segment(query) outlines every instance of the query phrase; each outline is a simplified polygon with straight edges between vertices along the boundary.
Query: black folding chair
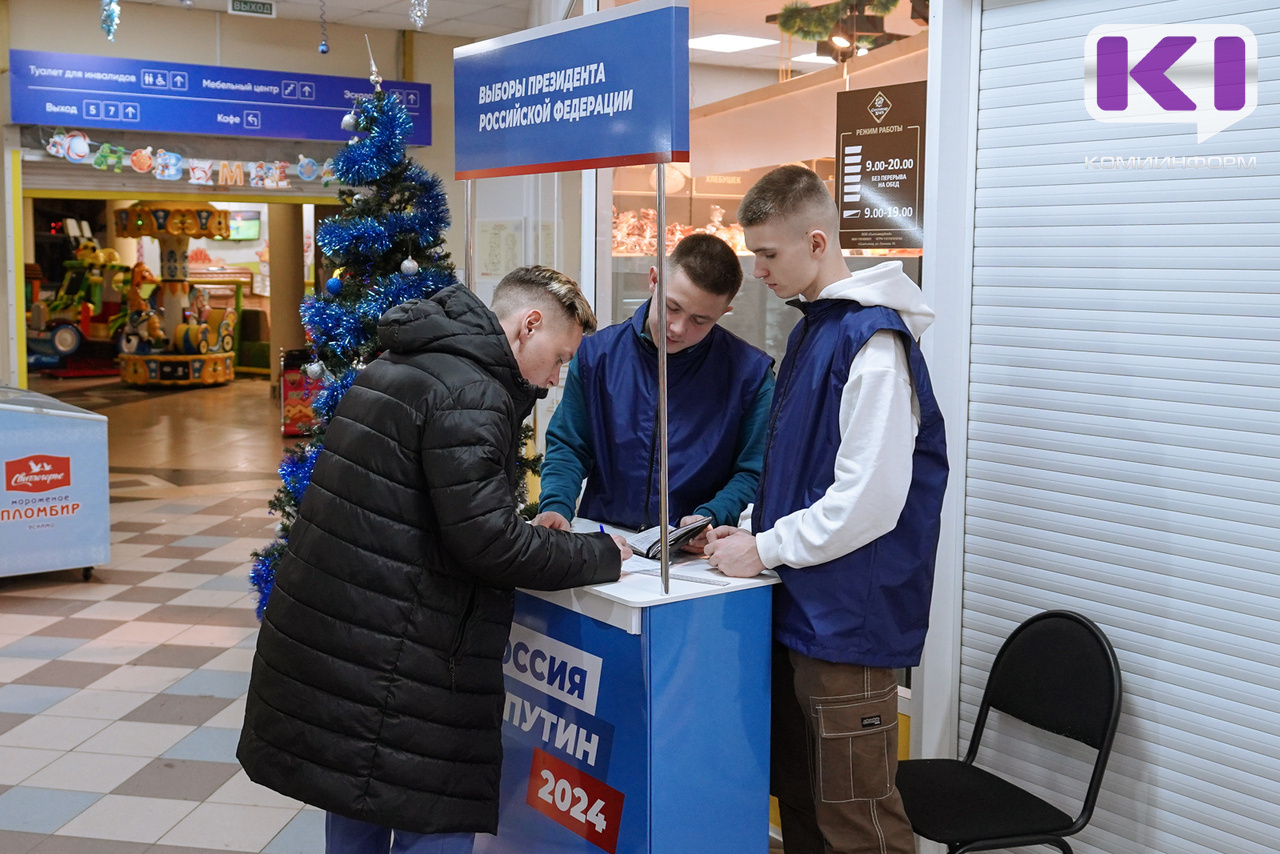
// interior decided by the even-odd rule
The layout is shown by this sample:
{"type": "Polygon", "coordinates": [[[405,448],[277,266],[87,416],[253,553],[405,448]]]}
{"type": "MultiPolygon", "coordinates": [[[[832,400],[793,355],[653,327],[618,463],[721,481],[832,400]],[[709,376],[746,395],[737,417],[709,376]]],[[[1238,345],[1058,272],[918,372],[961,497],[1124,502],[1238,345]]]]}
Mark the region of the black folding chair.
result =
{"type": "Polygon", "coordinates": [[[898,766],[897,785],[916,834],[948,846],[950,854],[1046,844],[1072,854],[1066,838],[1087,826],[1093,812],[1119,720],[1122,692],[1121,674],[1113,647],[1098,626],[1085,617],[1069,611],[1048,611],[1029,618],[1014,630],[995,657],[967,753],[963,760],[934,759],[902,761],[898,766]],[[993,708],[1039,728],[1079,741],[1098,751],[1081,810],[1075,818],[1024,789],[974,764],[989,712],[993,708]]]}

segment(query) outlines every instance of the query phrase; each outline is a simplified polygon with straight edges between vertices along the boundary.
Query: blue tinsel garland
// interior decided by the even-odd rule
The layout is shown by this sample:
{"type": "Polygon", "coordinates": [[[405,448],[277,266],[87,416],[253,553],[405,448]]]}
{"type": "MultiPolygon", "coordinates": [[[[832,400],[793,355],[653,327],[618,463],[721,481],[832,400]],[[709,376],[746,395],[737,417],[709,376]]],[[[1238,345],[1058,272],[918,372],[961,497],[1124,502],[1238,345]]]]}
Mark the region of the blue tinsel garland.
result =
{"type": "Polygon", "coordinates": [[[286,545],[283,540],[276,540],[264,548],[255,556],[249,576],[250,581],[259,593],[259,600],[256,609],[256,615],[258,619],[262,619],[269,596],[274,587],[276,563],[285,550],[286,545]]]}
{"type": "Polygon", "coordinates": [[[336,352],[353,353],[369,338],[362,328],[362,321],[359,314],[333,300],[309,298],[299,308],[303,325],[311,339],[317,343],[317,347],[327,345],[336,352]]]}
{"type": "Polygon", "coordinates": [[[371,256],[381,255],[392,247],[393,235],[403,230],[398,221],[393,222],[390,217],[382,222],[365,216],[343,218],[333,218],[323,221],[317,231],[316,240],[323,252],[343,265],[348,264],[347,257],[352,252],[371,256]]]}
{"type": "Polygon", "coordinates": [[[350,388],[358,375],[358,371],[352,368],[326,385],[322,391],[316,395],[312,402],[313,413],[327,423],[332,417],[341,399],[350,388]]]}
{"type": "Polygon", "coordinates": [[[358,129],[370,132],[367,138],[350,143],[334,156],[334,174],[341,182],[350,186],[366,185],[382,177],[403,160],[405,142],[412,130],[412,120],[398,97],[386,94],[380,100],[376,97],[358,100],[355,111],[359,117],[358,129]]]}
{"type": "Polygon", "coordinates": [[[300,502],[306,488],[309,484],[316,460],[321,447],[317,445],[308,448],[302,453],[288,452],[279,467],[279,474],[283,483],[295,502],[300,502]]]}

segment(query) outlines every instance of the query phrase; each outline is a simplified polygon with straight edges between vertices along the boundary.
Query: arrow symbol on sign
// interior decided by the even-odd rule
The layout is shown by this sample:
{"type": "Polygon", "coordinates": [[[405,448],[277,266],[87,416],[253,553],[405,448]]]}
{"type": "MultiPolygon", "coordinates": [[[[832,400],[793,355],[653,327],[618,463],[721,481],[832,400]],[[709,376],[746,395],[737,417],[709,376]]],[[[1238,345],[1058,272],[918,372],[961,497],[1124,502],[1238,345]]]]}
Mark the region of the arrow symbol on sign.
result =
{"type": "Polygon", "coordinates": [[[1167,71],[1197,42],[1194,36],[1169,36],[1164,38],[1133,67],[1129,75],[1162,109],[1172,111],[1187,111],[1196,109],[1196,104],[1167,77],[1167,71]]]}
{"type": "Polygon", "coordinates": [[[135,112],[134,107],[126,107],[125,112],[128,117],[132,118],[135,112]]]}

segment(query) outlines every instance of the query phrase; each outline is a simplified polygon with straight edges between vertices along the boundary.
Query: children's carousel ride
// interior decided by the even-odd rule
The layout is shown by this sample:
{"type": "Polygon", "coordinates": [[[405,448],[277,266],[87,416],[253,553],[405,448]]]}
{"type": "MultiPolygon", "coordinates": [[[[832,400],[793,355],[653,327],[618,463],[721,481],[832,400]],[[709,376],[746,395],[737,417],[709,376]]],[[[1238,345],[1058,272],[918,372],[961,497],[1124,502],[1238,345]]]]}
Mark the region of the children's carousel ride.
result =
{"type": "Polygon", "coordinates": [[[64,262],[65,273],[61,284],[51,296],[43,298],[38,287],[34,288],[27,317],[27,346],[29,367],[45,369],[62,365],[65,359],[78,351],[85,340],[102,340],[104,345],[109,343],[108,325],[111,318],[105,311],[104,296],[117,280],[129,273],[130,267],[123,263],[114,249],[102,249],[90,238],[78,238],[74,259],[64,262]]]}
{"type": "Polygon", "coordinates": [[[217,385],[234,379],[236,309],[211,309],[204,294],[189,281],[188,250],[190,238],[229,238],[229,213],[202,202],[173,201],[143,201],[116,212],[118,234],[133,238],[154,237],[160,246],[161,272],[154,301],[143,298],[143,288],[158,281],[144,264],[134,266],[126,299],[126,317],[120,341],[120,369],[123,382],[136,385],[217,385]]]}

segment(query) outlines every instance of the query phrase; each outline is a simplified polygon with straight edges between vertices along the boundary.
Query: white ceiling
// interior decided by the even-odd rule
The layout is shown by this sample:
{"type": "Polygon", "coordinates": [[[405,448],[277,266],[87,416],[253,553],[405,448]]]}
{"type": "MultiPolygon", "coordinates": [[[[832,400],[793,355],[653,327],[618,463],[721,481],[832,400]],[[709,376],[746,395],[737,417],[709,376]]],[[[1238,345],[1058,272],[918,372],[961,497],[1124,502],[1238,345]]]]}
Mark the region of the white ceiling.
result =
{"type": "MultiPolygon", "coordinates": [[[[767,15],[776,14],[788,0],[690,0],[691,38],[722,33],[776,39],[781,43],[729,54],[697,50],[691,51],[692,62],[727,66],[776,69],[785,58],[814,53],[814,43],[788,38],[780,33],[776,25],[764,22],[767,15]]],[[[427,20],[421,31],[442,35],[476,39],[490,38],[526,29],[529,20],[530,0],[430,0],[427,20]]],[[[412,30],[409,0],[324,0],[327,22],[367,28],[412,30]]],[[[277,0],[277,14],[283,18],[318,21],[320,1],[277,0]]],[[[886,30],[909,36],[921,30],[910,18],[910,0],[899,0],[898,8],[886,18],[886,30]]],[[[226,0],[191,0],[194,7],[214,11],[226,11],[226,0]]],[[[140,0],[161,5],[180,5],[179,0],[140,0]]],[[[795,64],[796,70],[818,70],[822,65],[795,64]]]]}
{"type": "MultiPolygon", "coordinates": [[[[475,39],[486,39],[525,29],[529,18],[530,0],[429,0],[428,19],[421,31],[443,35],[475,39]]],[[[414,26],[409,16],[410,0],[325,0],[325,16],[328,23],[375,29],[413,30],[414,26]]],[[[319,22],[320,0],[276,0],[277,17],[319,22]]],[[[192,0],[189,7],[216,12],[226,12],[228,0],[192,0]]],[[[181,6],[180,0],[135,0],[156,5],[181,6]]]]}

